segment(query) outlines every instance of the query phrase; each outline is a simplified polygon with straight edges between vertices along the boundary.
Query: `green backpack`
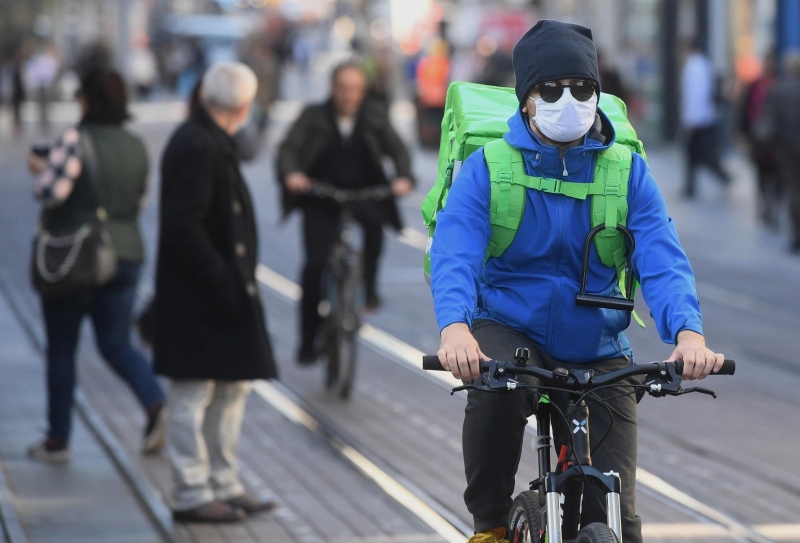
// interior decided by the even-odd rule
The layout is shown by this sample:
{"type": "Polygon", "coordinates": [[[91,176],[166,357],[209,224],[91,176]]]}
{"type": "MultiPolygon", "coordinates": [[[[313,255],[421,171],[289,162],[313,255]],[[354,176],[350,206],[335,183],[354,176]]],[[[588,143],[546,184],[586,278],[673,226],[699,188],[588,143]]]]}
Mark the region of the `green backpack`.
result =
{"type": "MultiPolygon", "coordinates": [[[[523,155],[501,139],[508,130],[507,121],[520,105],[513,89],[494,87],[465,82],[453,82],[448,89],[440,144],[437,181],[422,204],[422,213],[429,237],[424,262],[425,278],[430,283],[430,250],[436,225],[436,214],[445,207],[450,187],[461,165],[474,151],[483,148],[491,183],[490,207],[492,232],[485,260],[501,256],[513,241],[522,219],[526,204],[526,188],[534,189],[578,199],[591,198],[591,228],[603,225],[607,228],[594,237],[594,245],[602,264],[615,269],[623,295],[632,299],[636,286],[635,281],[630,293],[626,293],[626,241],[616,224],[626,226],[628,210],[627,202],[628,182],[633,150],[645,157],[643,146],[628,120],[624,102],[615,96],[601,93],[599,107],[611,121],[616,132],[616,143],[597,156],[593,181],[589,183],[569,182],[555,179],[532,177],[525,174],[523,155]]],[[[637,323],[644,325],[634,312],[637,323]]]]}

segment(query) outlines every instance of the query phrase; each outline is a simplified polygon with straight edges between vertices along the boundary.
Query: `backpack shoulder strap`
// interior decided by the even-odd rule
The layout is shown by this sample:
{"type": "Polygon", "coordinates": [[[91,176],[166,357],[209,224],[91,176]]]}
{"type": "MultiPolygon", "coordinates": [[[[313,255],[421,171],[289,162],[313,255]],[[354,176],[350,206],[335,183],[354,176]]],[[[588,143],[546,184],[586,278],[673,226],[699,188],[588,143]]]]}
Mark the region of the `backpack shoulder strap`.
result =
{"type": "Polygon", "coordinates": [[[517,178],[525,175],[524,168],[524,160],[520,151],[514,148],[503,139],[496,139],[484,145],[484,155],[490,179],[490,218],[492,230],[490,241],[487,250],[486,259],[501,256],[513,241],[520,226],[524,212],[526,199],[525,186],[515,182],[517,178]]]}
{"type": "Polygon", "coordinates": [[[591,197],[591,228],[603,225],[607,228],[595,237],[595,245],[601,261],[605,266],[618,268],[624,264],[625,242],[621,233],[617,231],[617,225],[627,226],[628,206],[627,198],[629,180],[632,163],[632,152],[622,144],[615,144],[597,155],[594,173],[593,183],[603,188],[591,197]]]}
{"type": "MultiPolygon", "coordinates": [[[[627,200],[633,156],[631,151],[627,146],[616,143],[597,155],[593,182],[603,186],[603,191],[591,197],[591,224],[592,228],[602,225],[607,228],[594,237],[594,243],[598,256],[603,264],[615,269],[622,295],[633,299],[638,282],[634,280],[631,294],[626,292],[627,273],[633,273],[627,267],[626,254],[627,250],[625,238],[617,229],[617,225],[627,226],[628,208],[627,200]]],[[[644,327],[644,323],[634,310],[633,317],[640,326],[644,327]]]]}

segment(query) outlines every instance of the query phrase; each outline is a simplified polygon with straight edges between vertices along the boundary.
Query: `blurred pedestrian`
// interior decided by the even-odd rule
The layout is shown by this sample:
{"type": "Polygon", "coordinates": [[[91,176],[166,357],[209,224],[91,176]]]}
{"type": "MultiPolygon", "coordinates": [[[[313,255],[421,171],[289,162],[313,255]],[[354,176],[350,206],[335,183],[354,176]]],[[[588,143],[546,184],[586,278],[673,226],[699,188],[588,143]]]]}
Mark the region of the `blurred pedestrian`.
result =
{"type": "Polygon", "coordinates": [[[770,92],[777,80],[777,64],[775,54],[770,54],[765,58],[763,73],[747,87],[742,102],[742,110],[740,114],[740,124],[741,132],[748,141],[750,156],[757,170],[758,194],[758,217],[766,225],[773,228],[777,228],[782,193],[774,151],[774,145],[765,139],[763,114],[766,101],[770,92]]]}
{"type": "Polygon", "coordinates": [[[450,63],[448,46],[444,39],[436,38],[429,47],[429,54],[420,60],[417,66],[417,107],[419,136],[422,144],[429,147],[438,147],[441,131],[441,123],[443,118],[450,73],[450,63]]]}
{"type": "MultiPolygon", "coordinates": [[[[322,180],[342,189],[357,189],[389,183],[382,166],[382,160],[387,156],[393,160],[396,176],[391,185],[393,194],[398,197],[408,194],[413,188],[410,157],[406,147],[392,126],[386,108],[366,100],[367,78],[361,65],[353,60],[337,65],[331,76],[332,95],[325,103],[308,106],[292,127],[279,149],[277,164],[279,179],[282,184],[284,211],[286,215],[298,206],[304,214],[305,263],[302,276],[303,298],[301,305],[301,343],[297,361],[302,364],[314,363],[317,355],[315,346],[320,319],[318,308],[321,296],[320,287],[324,267],[336,239],[340,208],[333,202],[306,196],[314,180],[322,180]]],[[[367,310],[376,310],[380,304],[376,283],[378,262],[383,244],[383,224],[387,223],[399,230],[402,226],[395,200],[380,202],[364,202],[355,208],[355,218],[364,228],[364,277],[367,310]]]]}
{"type": "Polygon", "coordinates": [[[52,462],[65,462],[70,458],[69,444],[72,402],[76,378],[75,358],[81,323],[85,315],[91,316],[98,347],[103,357],[120,377],[130,386],[147,414],[143,453],[154,453],[163,446],[166,420],[164,396],[145,357],[130,342],[131,316],[144,255],[143,243],[138,221],[149,169],[145,146],[141,140],[123,128],[124,122],[129,119],[125,83],[116,72],[93,71],[82,79],[78,96],[83,118],[77,127],[69,128],[50,151],[47,160],[31,153],[29,164],[31,171],[39,176],[35,185],[35,195],[43,206],[41,226],[56,239],[64,239],[86,224],[92,224],[100,206],[108,216],[108,230],[118,259],[116,276],[105,286],[56,297],[43,296],[42,306],[47,338],[48,432],[45,441],[29,449],[28,454],[35,459],[52,462]]]}
{"type": "Polygon", "coordinates": [[[712,64],[697,42],[691,42],[688,47],[688,55],[683,66],[681,86],[682,92],[682,120],[686,141],[686,172],[684,194],[687,198],[693,198],[696,193],[696,171],[699,165],[707,165],[715,174],[724,186],[730,185],[730,177],[722,167],[717,146],[716,135],[715,76],[712,64]]]}
{"type": "Polygon", "coordinates": [[[49,109],[54,93],[54,88],[59,72],[59,61],[52,46],[47,46],[29,58],[25,67],[25,85],[31,95],[36,99],[39,106],[40,122],[42,129],[47,130],[50,124],[49,109]]]}
{"type": "Polygon", "coordinates": [[[12,113],[14,135],[19,136],[22,131],[22,118],[21,114],[22,104],[25,99],[25,88],[23,80],[22,65],[22,52],[18,50],[2,67],[2,71],[0,74],[0,99],[9,105],[12,113]]]}
{"type": "Polygon", "coordinates": [[[790,249],[791,253],[800,254],[800,134],[797,129],[800,125],[800,52],[786,53],[783,64],[783,75],[769,94],[765,106],[763,131],[766,135],[768,141],[774,145],[780,178],[789,194],[789,201],[792,226],[790,249]]]}
{"type": "Polygon", "coordinates": [[[248,188],[241,174],[232,136],[246,120],[258,87],[255,74],[241,62],[216,63],[203,76],[199,103],[192,116],[173,133],[161,161],[161,220],[156,295],[155,370],[171,379],[169,396],[170,414],[167,443],[175,480],[173,511],[176,521],[235,522],[249,514],[274,508],[274,501],[259,502],[249,496],[240,482],[237,465],[237,452],[246,400],[254,380],[277,377],[255,275],[258,247],[255,213],[248,188]]]}
{"type": "Polygon", "coordinates": [[[154,53],[145,40],[133,48],[130,54],[130,71],[131,79],[138,97],[144,99],[148,98],[156,86],[158,78],[158,71],[157,60],[154,53]]]}
{"type": "Polygon", "coordinates": [[[627,104],[628,100],[628,94],[624,85],[621,77],[617,69],[613,64],[609,63],[604,53],[598,50],[597,57],[600,82],[603,92],[614,95],[622,100],[627,104]]]}

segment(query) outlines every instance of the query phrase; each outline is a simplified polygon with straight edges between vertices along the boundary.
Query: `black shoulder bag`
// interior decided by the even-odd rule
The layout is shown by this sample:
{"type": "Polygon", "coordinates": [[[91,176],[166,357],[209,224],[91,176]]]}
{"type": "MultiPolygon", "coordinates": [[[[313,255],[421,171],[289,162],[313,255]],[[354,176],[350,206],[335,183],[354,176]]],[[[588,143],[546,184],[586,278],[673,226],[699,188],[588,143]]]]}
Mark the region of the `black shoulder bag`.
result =
{"type": "Polygon", "coordinates": [[[95,209],[94,220],[84,224],[74,231],[66,235],[54,236],[42,225],[34,238],[32,261],[32,279],[34,287],[42,297],[54,297],[67,296],[102,286],[112,280],[117,271],[117,258],[107,226],[108,215],[104,207],[100,182],[100,168],[95,148],[88,131],[80,130],[80,141],[81,161],[87,173],[84,178],[91,185],[95,209]]]}

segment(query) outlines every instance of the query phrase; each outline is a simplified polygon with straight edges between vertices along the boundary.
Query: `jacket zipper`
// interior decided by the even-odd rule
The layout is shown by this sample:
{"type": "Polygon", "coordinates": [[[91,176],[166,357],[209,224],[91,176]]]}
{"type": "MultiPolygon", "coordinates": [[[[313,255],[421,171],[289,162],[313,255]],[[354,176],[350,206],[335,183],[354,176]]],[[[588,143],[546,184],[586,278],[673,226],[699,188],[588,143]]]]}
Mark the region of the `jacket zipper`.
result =
{"type": "Polygon", "coordinates": [[[631,358],[625,353],[623,347],[619,338],[619,336],[618,336],[614,338],[614,340],[621,355],[623,357],[630,362],[631,362],[631,358]]]}
{"type": "MultiPolygon", "coordinates": [[[[563,203],[561,198],[557,200],[557,219],[559,227],[558,234],[559,238],[556,262],[555,275],[555,294],[553,302],[551,303],[550,322],[546,351],[552,352],[553,345],[559,307],[560,279],[560,266],[563,252],[564,236],[564,228],[562,219],[563,203]]],[[[564,175],[568,175],[565,161],[566,149],[560,151],[560,155],[564,169],[564,175]]]]}

